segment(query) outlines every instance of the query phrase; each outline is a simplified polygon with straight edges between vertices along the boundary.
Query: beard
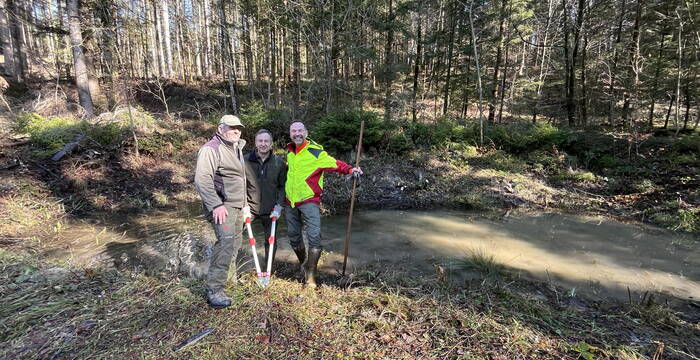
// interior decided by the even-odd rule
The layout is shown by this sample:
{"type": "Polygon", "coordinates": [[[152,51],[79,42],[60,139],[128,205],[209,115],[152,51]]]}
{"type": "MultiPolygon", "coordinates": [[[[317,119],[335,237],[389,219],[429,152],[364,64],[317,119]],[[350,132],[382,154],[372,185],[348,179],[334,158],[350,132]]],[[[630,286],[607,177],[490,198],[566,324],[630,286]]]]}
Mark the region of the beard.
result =
{"type": "Polygon", "coordinates": [[[224,137],[228,140],[232,142],[238,142],[240,139],[240,135],[232,134],[225,134],[224,137]]]}

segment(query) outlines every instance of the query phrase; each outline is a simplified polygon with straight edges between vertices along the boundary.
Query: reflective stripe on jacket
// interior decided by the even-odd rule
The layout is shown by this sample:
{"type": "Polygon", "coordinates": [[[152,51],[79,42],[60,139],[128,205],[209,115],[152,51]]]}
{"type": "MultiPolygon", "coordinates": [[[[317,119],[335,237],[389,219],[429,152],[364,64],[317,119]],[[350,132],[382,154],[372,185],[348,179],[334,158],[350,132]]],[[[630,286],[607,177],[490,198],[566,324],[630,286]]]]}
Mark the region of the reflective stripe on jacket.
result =
{"type": "Polygon", "coordinates": [[[308,202],[312,202],[320,204],[320,200],[323,192],[323,172],[337,172],[341,174],[349,174],[352,170],[352,166],[342,161],[335,159],[326,152],[321,145],[309,140],[298,149],[294,143],[287,144],[287,163],[288,169],[285,190],[287,201],[292,208],[308,202]]]}

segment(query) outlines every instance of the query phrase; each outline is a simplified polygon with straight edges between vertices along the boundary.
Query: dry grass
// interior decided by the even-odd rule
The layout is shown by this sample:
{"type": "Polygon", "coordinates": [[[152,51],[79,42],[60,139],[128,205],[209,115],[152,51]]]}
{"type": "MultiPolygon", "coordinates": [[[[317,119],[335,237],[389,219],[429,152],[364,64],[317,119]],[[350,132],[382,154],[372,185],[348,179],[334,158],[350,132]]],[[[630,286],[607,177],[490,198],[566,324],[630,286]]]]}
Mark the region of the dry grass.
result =
{"type": "MultiPolygon", "coordinates": [[[[229,309],[214,311],[204,304],[202,283],[190,279],[149,277],[141,274],[125,274],[99,269],[69,269],[64,278],[50,282],[39,277],[50,265],[0,251],[0,293],[4,300],[0,306],[0,358],[187,358],[210,359],[253,358],[295,359],[340,358],[386,359],[409,358],[434,359],[458,358],[541,359],[577,359],[585,352],[599,359],[640,359],[656,350],[651,339],[637,343],[626,341],[615,326],[631,326],[632,331],[656,334],[654,329],[634,324],[639,314],[609,313],[601,320],[597,312],[561,309],[540,301],[528,299],[503,287],[458,288],[435,285],[435,279],[408,280],[399,272],[359,275],[348,289],[331,282],[317,291],[304,290],[298,282],[278,278],[264,291],[258,288],[250,276],[228,290],[235,300],[229,309]],[[214,331],[199,342],[176,353],[171,349],[181,341],[210,326],[214,331]]],[[[675,336],[674,341],[665,340],[668,358],[681,358],[669,349],[685,352],[682,335],[668,330],[665,336],[675,336]]],[[[662,327],[677,318],[672,313],[662,327]]]]}

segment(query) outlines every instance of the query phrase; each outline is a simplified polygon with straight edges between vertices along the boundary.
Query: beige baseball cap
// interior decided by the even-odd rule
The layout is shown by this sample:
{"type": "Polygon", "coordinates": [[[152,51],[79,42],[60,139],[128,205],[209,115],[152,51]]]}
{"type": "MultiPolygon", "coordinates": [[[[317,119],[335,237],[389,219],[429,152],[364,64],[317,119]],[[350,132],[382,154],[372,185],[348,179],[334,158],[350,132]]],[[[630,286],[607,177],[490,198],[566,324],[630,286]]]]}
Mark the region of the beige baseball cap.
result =
{"type": "Polygon", "coordinates": [[[220,125],[224,124],[232,127],[235,126],[245,127],[241,122],[241,121],[237,116],[233,115],[226,115],[222,116],[219,122],[220,125]]]}

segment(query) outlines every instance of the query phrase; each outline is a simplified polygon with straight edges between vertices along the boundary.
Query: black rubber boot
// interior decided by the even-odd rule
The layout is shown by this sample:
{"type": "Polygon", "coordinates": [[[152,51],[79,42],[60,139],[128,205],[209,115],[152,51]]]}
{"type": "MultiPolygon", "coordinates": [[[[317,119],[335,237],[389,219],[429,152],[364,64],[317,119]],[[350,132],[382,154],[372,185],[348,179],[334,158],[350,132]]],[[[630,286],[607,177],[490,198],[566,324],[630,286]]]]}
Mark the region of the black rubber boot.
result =
{"type": "Polygon", "coordinates": [[[292,246],[293,249],[299,261],[300,265],[303,265],[306,259],[306,249],[303,243],[299,244],[301,245],[296,246],[292,246]]]}
{"type": "Polygon", "coordinates": [[[305,268],[305,282],[306,286],[313,289],[317,287],[315,276],[316,277],[317,266],[322,250],[321,248],[310,248],[309,250],[308,257],[305,268]]]}

